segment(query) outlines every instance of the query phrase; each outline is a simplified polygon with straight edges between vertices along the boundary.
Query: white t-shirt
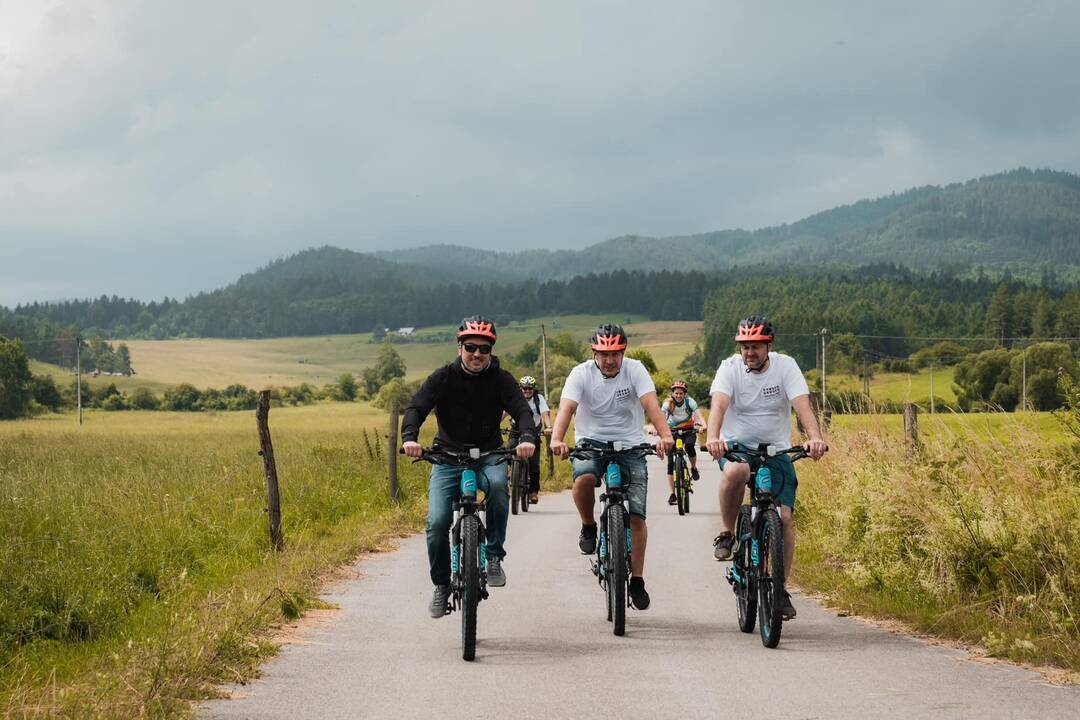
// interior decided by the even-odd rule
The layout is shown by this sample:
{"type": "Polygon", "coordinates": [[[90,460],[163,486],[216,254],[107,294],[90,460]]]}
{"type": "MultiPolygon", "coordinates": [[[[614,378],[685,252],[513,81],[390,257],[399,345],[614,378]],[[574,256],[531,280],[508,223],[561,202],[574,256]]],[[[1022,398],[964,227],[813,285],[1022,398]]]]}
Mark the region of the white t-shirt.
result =
{"type": "Polygon", "coordinates": [[[640,361],[630,358],[624,358],[619,374],[612,378],[605,378],[593,359],[588,360],[573,368],[565,381],[561,397],[578,403],[576,414],[575,429],[576,443],[586,438],[604,442],[619,441],[629,444],[640,444],[646,442],[644,430],[644,411],[640,398],[651,392],[655,392],[655,386],[648,372],[640,361]]]}
{"type": "Polygon", "coordinates": [[[534,423],[538,432],[543,429],[542,420],[542,414],[550,411],[549,407],[544,396],[534,391],[534,396],[539,402],[534,402],[533,398],[526,398],[526,401],[532,411],[534,423]],[[539,412],[537,412],[537,404],[539,407],[539,412]]]}
{"type": "Polygon", "coordinates": [[[725,442],[734,441],[753,446],[764,443],[788,447],[791,442],[791,421],[792,399],[810,393],[805,380],[795,360],[787,355],[770,352],[768,368],[764,373],[747,372],[741,355],[736,354],[723,361],[717,371],[710,389],[710,395],[720,392],[730,397],[731,401],[724,415],[721,430],[721,437],[725,442]]]}

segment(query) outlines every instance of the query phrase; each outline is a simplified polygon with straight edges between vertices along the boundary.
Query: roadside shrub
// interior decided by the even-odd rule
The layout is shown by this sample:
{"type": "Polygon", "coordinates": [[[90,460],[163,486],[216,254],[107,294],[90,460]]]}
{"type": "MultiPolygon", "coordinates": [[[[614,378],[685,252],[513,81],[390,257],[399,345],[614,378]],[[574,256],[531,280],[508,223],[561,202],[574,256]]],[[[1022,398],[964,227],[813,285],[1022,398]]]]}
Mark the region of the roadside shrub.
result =
{"type": "Polygon", "coordinates": [[[146,387],[139,387],[134,390],[128,404],[132,409],[145,410],[157,410],[160,406],[160,402],[156,395],[146,387]]]}

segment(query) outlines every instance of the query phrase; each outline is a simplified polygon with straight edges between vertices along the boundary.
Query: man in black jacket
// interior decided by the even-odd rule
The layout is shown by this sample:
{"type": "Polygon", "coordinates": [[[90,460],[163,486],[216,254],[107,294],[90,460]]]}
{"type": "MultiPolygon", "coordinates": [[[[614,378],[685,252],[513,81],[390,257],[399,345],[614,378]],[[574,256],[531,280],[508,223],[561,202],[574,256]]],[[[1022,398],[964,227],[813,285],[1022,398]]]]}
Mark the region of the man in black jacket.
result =
{"type": "MultiPolygon", "coordinates": [[[[458,359],[430,374],[405,410],[402,425],[403,451],[409,457],[419,458],[423,450],[417,441],[420,427],[433,408],[439,425],[434,444],[456,450],[476,447],[484,452],[501,446],[500,423],[504,411],[515,419],[522,437],[515,454],[525,461],[534,453],[537,439],[532,413],[512,375],[499,367],[498,359],[491,354],[496,338],[495,324],[482,316],[470,316],[460,324],[458,334],[458,359]]],[[[462,467],[433,465],[430,478],[427,541],[431,579],[435,588],[429,611],[434,619],[449,613],[451,571],[449,533],[453,515],[451,504],[459,496],[462,467]]],[[[500,563],[506,554],[503,547],[509,507],[506,471],[491,458],[478,469],[478,485],[486,494],[488,524],[485,543],[488,585],[495,587],[505,586],[506,578],[500,563]]]]}

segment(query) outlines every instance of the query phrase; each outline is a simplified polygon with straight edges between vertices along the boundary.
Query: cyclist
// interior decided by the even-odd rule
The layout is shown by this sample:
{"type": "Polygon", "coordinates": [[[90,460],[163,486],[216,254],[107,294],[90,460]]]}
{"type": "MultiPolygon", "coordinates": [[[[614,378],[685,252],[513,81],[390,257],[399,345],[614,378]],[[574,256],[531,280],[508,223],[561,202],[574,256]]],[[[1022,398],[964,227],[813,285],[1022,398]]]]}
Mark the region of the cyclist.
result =
{"type": "MultiPolygon", "coordinates": [[[[645,414],[660,434],[656,449],[661,460],[673,444],[672,436],[660,410],[654,384],[643,364],[638,360],[623,357],[628,341],[622,327],[616,324],[599,325],[590,339],[594,357],[574,367],[565,381],[551,441],[552,452],[562,458],[569,457],[569,448],[563,440],[571,419],[576,414],[576,445],[608,445],[615,440],[634,446],[645,442],[644,421],[645,414]]],[[[630,597],[635,608],[645,610],[651,602],[643,581],[644,558],[647,538],[646,513],[647,471],[644,457],[619,459],[629,505],[632,539],[630,597]]],[[[602,470],[595,461],[574,460],[573,465],[573,498],[582,522],[578,545],[583,554],[592,554],[596,551],[597,527],[594,513],[595,491],[602,470]]]]}
{"type": "MultiPolygon", "coordinates": [[[[775,335],[771,322],[762,316],[751,316],[740,321],[735,339],[739,352],[720,363],[711,387],[711,404],[706,446],[711,456],[719,461],[722,472],[719,494],[722,530],[714,540],[714,557],[718,560],[729,560],[737,548],[733,530],[749,479],[749,465],[745,462],[730,462],[722,457],[734,443],[755,447],[765,443],[785,448],[791,445],[791,412],[793,408],[808,437],[805,448],[814,461],[820,459],[827,448],[810,404],[808,387],[795,359],[771,350],[775,335]]],[[[772,473],[775,501],[779,508],[783,527],[785,582],[790,573],[794,554],[795,538],[793,519],[797,481],[794,464],[788,456],[781,456],[769,460],[768,465],[772,473]]],[[[785,589],[782,610],[784,620],[793,619],[797,615],[789,594],[785,589]]]]}
{"type": "MultiPolygon", "coordinates": [[[[492,351],[497,335],[494,323],[483,316],[476,315],[463,319],[458,330],[458,358],[432,373],[413,397],[405,411],[402,424],[403,451],[408,457],[419,458],[423,449],[417,441],[420,427],[433,408],[439,425],[434,444],[459,451],[472,447],[485,451],[496,449],[501,445],[500,424],[504,411],[515,419],[520,437],[516,453],[519,458],[527,460],[535,451],[536,433],[531,410],[510,373],[502,369],[492,351]]],[[[448,535],[452,520],[452,502],[459,494],[462,468],[446,465],[433,465],[430,478],[427,529],[427,546],[431,579],[435,587],[429,610],[434,619],[449,613],[451,567],[448,535]]],[[[499,587],[506,585],[505,571],[501,567],[509,506],[506,474],[493,457],[478,473],[478,485],[485,492],[488,523],[485,542],[488,586],[499,587]]]]}
{"type": "MultiPolygon", "coordinates": [[[[545,398],[536,388],[537,380],[532,376],[526,375],[520,378],[519,383],[523,395],[532,410],[533,419],[537,430],[550,437],[551,431],[551,423],[550,410],[545,398]]],[[[529,486],[528,491],[530,495],[529,500],[531,504],[537,504],[540,487],[540,452],[534,452],[528,463],[529,486]]]]}
{"type": "MultiPolygon", "coordinates": [[[[705,427],[705,423],[700,414],[697,402],[687,394],[688,388],[685,380],[676,380],[671,387],[671,394],[661,408],[673,433],[680,433],[690,438],[688,443],[684,438],[684,446],[690,463],[692,480],[699,480],[696,452],[696,432],[691,437],[691,432],[705,427]]],[[[677,500],[674,490],[674,456],[669,454],[667,469],[670,494],[668,500],[668,505],[675,505],[677,500]]]]}

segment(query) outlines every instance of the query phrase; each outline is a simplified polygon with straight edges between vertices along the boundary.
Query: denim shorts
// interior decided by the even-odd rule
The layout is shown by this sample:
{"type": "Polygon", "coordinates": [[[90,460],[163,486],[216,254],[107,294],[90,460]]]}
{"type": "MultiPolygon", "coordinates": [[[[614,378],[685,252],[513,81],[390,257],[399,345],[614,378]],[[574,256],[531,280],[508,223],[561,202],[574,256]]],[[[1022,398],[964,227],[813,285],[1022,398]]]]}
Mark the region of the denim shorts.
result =
{"type": "MultiPolygon", "coordinates": [[[[798,482],[793,460],[787,454],[769,458],[766,463],[772,474],[772,482],[773,488],[772,495],[775,503],[794,509],[798,482]]],[[[731,461],[721,458],[718,462],[722,470],[726,464],[731,461]]],[[[742,453],[734,452],[735,455],[746,458],[742,453]]]]}
{"type": "MultiPolygon", "coordinates": [[[[623,492],[628,501],[630,514],[645,519],[646,511],[647,482],[648,480],[646,458],[642,456],[626,456],[616,459],[621,471],[623,484],[623,492]]],[[[583,475],[593,475],[601,482],[603,478],[604,468],[599,460],[580,460],[574,459],[572,463],[574,480],[583,475]]],[[[607,444],[582,440],[576,444],[583,447],[591,444],[595,446],[602,446],[607,444]]]]}

